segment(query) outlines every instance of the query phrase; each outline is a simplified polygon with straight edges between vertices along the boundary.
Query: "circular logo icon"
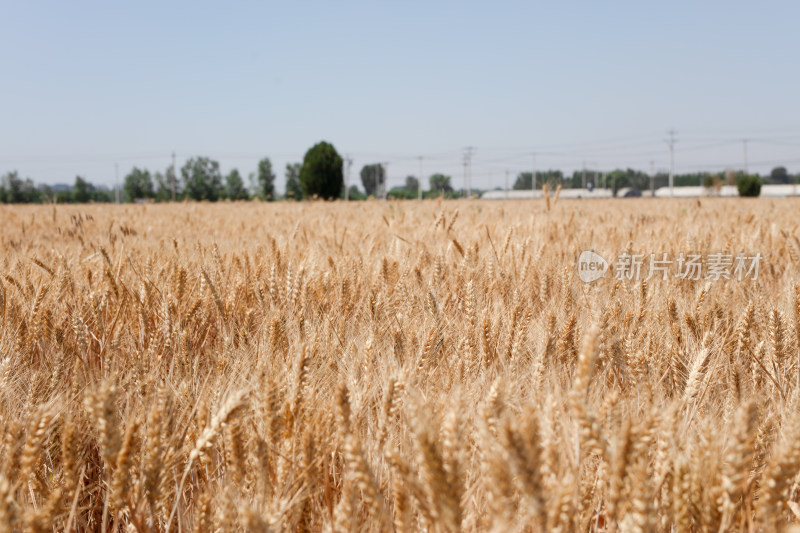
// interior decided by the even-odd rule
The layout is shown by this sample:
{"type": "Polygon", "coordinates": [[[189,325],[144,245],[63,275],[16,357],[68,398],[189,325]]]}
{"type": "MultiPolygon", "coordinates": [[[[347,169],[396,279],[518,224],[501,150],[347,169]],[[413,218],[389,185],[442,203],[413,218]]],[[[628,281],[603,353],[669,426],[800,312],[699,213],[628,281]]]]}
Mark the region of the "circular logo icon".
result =
{"type": "Polygon", "coordinates": [[[604,277],[609,267],[608,262],[599,254],[590,250],[586,250],[580,253],[577,264],[579,278],[586,283],[590,283],[604,277]]]}

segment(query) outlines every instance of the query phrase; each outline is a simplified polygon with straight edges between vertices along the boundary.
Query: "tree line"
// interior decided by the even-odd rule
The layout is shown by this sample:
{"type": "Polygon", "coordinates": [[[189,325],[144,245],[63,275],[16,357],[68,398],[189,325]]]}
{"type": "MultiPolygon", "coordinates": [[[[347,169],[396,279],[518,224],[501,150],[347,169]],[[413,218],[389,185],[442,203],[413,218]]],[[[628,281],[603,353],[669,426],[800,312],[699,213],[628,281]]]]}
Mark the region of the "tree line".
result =
{"type": "MultiPolygon", "coordinates": [[[[172,165],[163,171],[153,171],[135,166],[124,178],[120,193],[120,202],[160,202],[190,200],[197,201],[246,200],[257,198],[266,201],[279,199],[275,189],[276,176],[270,159],[266,157],[258,162],[256,171],[249,174],[247,184],[238,169],[234,168],[224,176],[221,172],[219,162],[211,158],[199,156],[188,159],[177,173],[172,165]]],[[[301,162],[287,164],[284,171],[285,181],[284,199],[344,198],[343,160],[331,143],[321,142],[309,148],[301,162]]],[[[78,175],[72,187],[55,190],[49,186],[38,186],[29,178],[23,179],[14,171],[3,176],[0,186],[0,203],[67,203],[116,202],[116,191],[94,185],[78,175]]],[[[377,187],[385,185],[385,173],[381,164],[365,165],[361,173],[363,192],[355,185],[350,186],[349,197],[355,201],[384,192],[377,187]]],[[[451,177],[441,174],[434,174],[429,179],[431,190],[425,192],[424,197],[444,195],[451,198],[458,195],[450,183],[451,177]]],[[[386,193],[393,198],[416,198],[418,182],[416,177],[408,176],[404,187],[396,187],[386,193]]]]}
{"type": "MultiPolygon", "coordinates": [[[[545,183],[552,190],[559,185],[565,188],[581,188],[589,184],[598,187],[608,188],[615,192],[624,188],[632,188],[642,191],[669,186],[669,175],[661,171],[652,176],[642,171],[629,168],[627,169],[618,169],[608,172],[601,172],[594,170],[576,170],[570,175],[566,175],[559,170],[536,171],[536,188],[540,190],[545,183]]],[[[717,172],[700,172],[677,174],[673,176],[673,185],[677,187],[690,186],[717,187],[724,184],[734,185],[746,175],[743,171],[726,170],[717,172]]],[[[783,184],[800,183],[800,174],[793,176],[789,174],[786,167],[774,167],[769,175],[760,179],[765,184],[783,184]]],[[[530,190],[532,186],[532,172],[521,172],[512,186],[516,190],[530,190]]]]}
{"type": "MultiPolygon", "coordinates": [[[[135,167],[125,176],[121,189],[121,200],[126,202],[186,200],[215,202],[221,200],[247,200],[255,197],[268,201],[276,199],[275,184],[276,177],[270,159],[265,157],[258,162],[257,170],[249,175],[249,188],[236,167],[223,177],[218,161],[205,157],[194,157],[187,160],[176,175],[174,167],[152,173],[147,169],[135,167]]],[[[318,198],[327,199],[339,197],[343,187],[342,160],[331,143],[321,142],[308,149],[302,163],[288,163],[285,170],[287,198],[318,198]]],[[[3,176],[0,182],[0,203],[79,203],[116,201],[116,191],[94,185],[78,175],[72,187],[55,189],[50,186],[37,186],[31,178],[22,179],[15,170],[3,176]]]]}
{"type": "MultiPolygon", "coordinates": [[[[147,169],[135,167],[124,177],[120,200],[128,202],[143,201],[162,202],[176,200],[211,201],[260,199],[266,201],[278,199],[275,187],[276,178],[271,161],[267,156],[259,161],[255,172],[248,174],[248,187],[237,168],[223,176],[218,162],[208,157],[194,157],[187,160],[176,177],[174,167],[152,173],[147,169]]],[[[333,145],[323,141],[311,147],[300,162],[287,164],[285,168],[285,199],[323,199],[344,198],[343,161],[333,145]]],[[[0,203],[79,203],[116,201],[116,192],[90,183],[78,175],[71,187],[57,189],[50,186],[38,186],[29,178],[22,179],[15,170],[4,175],[0,184],[0,203]]],[[[560,185],[566,188],[580,188],[590,184],[596,187],[608,187],[615,192],[623,188],[646,190],[668,186],[668,174],[662,173],[651,176],[641,171],[628,168],[603,173],[593,170],[575,170],[570,177],[559,170],[536,171],[536,188],[541,189],[546,184],[552,189],[560,185]]],[[[429,176],[429,189],[421,192],[418,177],[408,176],[403,184],[386,191],[387,177],[383,164],[367,164],[359,171],[363,192],[355,185],[350,186],[347,196],[353,200],[384,196],[397,199],[422,197],[426,198],[443,196],[449,198],[461,196],[463,192],[453,188],[450,176],[439,173],[429,176]]],[[[674,186],[691,186],[718,187],[722,184],[735,184],[744,177],[742,172],[727,171],[718,173],[704,172],[674,175],[674,186]]],[[[790,176],[785,167],[775,167],[763,183],[794,183],[800,181],[800,176],[790,176]]],[[[520,172],[512,187],[517,190],[529,190],[532,186],[532,172],[520,172]]]]}
{"type": "Polygon", "coordinates": [[[111,202],[115,200],[114,191],[106,188],[100,188],[89,182],[81,176],[77,176],[72,186],[65,189],[52,187],[47,185],[38,186],[29,178],[22,179],[17,171],[11,171],[4,175],[0,183],[0,203],[49,203],[53,202],[66,203],[111,202]]]}

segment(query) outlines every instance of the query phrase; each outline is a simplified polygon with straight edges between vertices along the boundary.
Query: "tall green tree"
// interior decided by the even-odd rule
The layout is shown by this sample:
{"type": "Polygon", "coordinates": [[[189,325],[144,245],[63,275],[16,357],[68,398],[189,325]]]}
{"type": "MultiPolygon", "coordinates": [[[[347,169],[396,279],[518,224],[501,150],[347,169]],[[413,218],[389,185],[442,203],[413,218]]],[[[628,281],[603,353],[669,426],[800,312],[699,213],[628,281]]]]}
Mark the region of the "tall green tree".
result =
{"type": "Polygon", "coordinates": [[[37,203],[43,200],[44,196],[34,183],[30,178],[22,179],[19,175],[17,171],[12,171],[4,175],[2,179],[2,196],[0,200],[6,203],[37,203]]]}
{"type": "MultiPolygon", "coordinates": [[[[592,183],[597,187],[600,177],[600,172],[586,168],[585,175],[583,169],[574,171],[571,180],[566,184],[570,188],[582,188],[585,180],[586,184],[592,183]]],[[[627,171],[629,181],[631,185],[641,189],[645,187],[649,189],[649,177],[643,173],[629,169],[627,171]]]]}
{"type": "Polygon", "coordinates": [[[212,201],[216,201],[222,196],[224,192],[221,175],[218,162],[205,157],[196,157],[188,160],[181,169],[181,173],[184,193],[191,199],[198,201],[205,200],[212,201]]]}
{"type": "Polygon", "coordinates": [[[234,167],[226,177],[226,185],[225,189],[226,197],[232,200],[244,200],[250,198],[243,180],[238,170],[234,167]]]}
{"type": "Polygon", "coordinates": [[[300,174],[300,184],[305,197],[319,197],[325,199],[338,198],[342,192],[343,182],[343,176],[342,159],[332,144],[323,141],[313,146],[306,152],[300,174]]]}
{"type": "Polygon", "coordinates": [[[439,192],[449,192],[453,190],[450,182],[451,178],[448,176],[438,173],[433,175],[429,179],[431,190],[439,192]]]}
{"type": "Polygon", "coordinates": [[[274,184],[275,176],[272,169],[272,165],[269,158],[264,158],[258,162],[257,174],[258,194],[261,198],[270,201],[274,200],[275,196],[274,184]]]}
{"type": "MultiPolygon", "coordinates": [[[[600,186],[606,185],[611,191],[615,197],[621,188],[631,187],[639,190],[650,190],[650,176],[644,172],[629,168],[624,170],[618,169],[606,173],[602,178],[602,183],[595,182],[595,185],[600,186]]],[[[676,186],[681,185],[702,186],[705,182],[708,173],[703,173],[684,177],[685,181],[679,182],[678,176],[674,176],[674,182],[676,186]]],[[[654,187],[659,187],[659,179],[656,175],[654,187]]]]}
{"type": "Polygon", "coordinates": [[[787,184],[791,182],[790,177],[785,167],[780,166],[772,169],[770,176],[771,180],[775,183],[782,184],[787,184]]]}
{"type": "Polygon", "coordinates": [[[629,186],[628,177],[626,172],[620,169],[616,169],[606,174],[604,180],[612,191],[613,196],[616,196],[619,189],[629,186]]]}
{"type": "Polygon", "coordinates": [[[358,189],[357,185],[354,184],[349,187],[349,193],[348,195],[350,200],[362,200],[367,197],[358,189]]]}
{"type": "Polygon", "coordinates": [[[23,195],[23,190],[24,182],[19,176],[17,171],[11,171],[4,175],[2,181],[3,191],[3,202],[12,204],[24,202],[23,195]]]}
{"type": "Polygon", "coordinates": [[[74,203],[87,203],[92,200],[92,194],[94,189],[93,185],[80,176],[76,176],[75,182],[73,186],[71,196],[74,203]]]}
{"type": "Polygon", "coordinates": [[[152,178],[149,171],[134,167],[128,175],[124,178],[123,190],[128,200],[132,201],[139,199],[153,198],[155,194],[152,178]]]}
{"type": "Polygon", "coordinates": [[[172,186],[171,175],[172,175],[170,167],[167,174],[160,172],[156,172],[153,177],[154,181],[155,195],[155,200],[158,202],[165,202],[171,200],[172,186]]]}
{"type": "MultiPolygon", "coordinates": [[[[553,188],[558,184],[563,183],[563,173],[559,170],[549,170],[545,171],[537,171],[536,176],[537,177],[536,188],[541,190],[543,183],[548,183],[549,187],[553,188]]],[[[532,186],[532,172],[521,172],[517,177],[513,185],[513,189],[518,190],[530,190],[532,186]]]]}
{"type": "Polygon", "coordinates": [[[101,188],[91,185],[92,189],[91,194],[91,201],[96,202],[111,203],[115,201],[115,193],[113,189],[107,188],[101,188]]]}
{"type": "Polygon", "coordinates": [[[383,165],[378,163],[374,164],[366,165],[361,169],[360,174],[362,184],[367,195],[375,195],[379,190],[385,178],[383,165]]]}
{"type": "Polygon", "coordinates": [[[286,186],[286,196],[289,198],[302,199],[303,195],[302,188],[300,184],[300,171],[303,166],[299,163],[288,163],[285,170],[286,186]]]}
{"type": "Polygon", "coordinates": [[[155,188],[155,195],[156,201],[161,202],[172,201],[173,185],[175,189],[176,198],[180,195],[181,189],[179,181],[175,175],[175,168],[171,165],[162,173],[157,171],[154,176],[155,188]]]}
{"type": "MultiPolygon", "coordinates": [[[[41,185],[36,188],[36,202],[41,203],[50,202],[54,199],[55,193],[49,185],[41,185]]],[[[30,184],[33,184],[32,180],[30,184]]]]}

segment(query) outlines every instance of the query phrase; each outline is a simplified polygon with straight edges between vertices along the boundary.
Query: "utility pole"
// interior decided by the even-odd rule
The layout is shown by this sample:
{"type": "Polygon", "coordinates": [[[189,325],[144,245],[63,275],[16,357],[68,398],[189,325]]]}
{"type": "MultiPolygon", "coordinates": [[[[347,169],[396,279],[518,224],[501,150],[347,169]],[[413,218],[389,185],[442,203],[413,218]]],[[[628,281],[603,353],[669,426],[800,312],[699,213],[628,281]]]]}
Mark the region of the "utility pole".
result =
{"type": "Polygon", "coordinates": [[[505,198],[508,199],[509,197],[509,172],[507,169],[505,172],[505,198]]]}
{"type": "Polygon", "coordinates": [[[650,163],[650,198],[655,198],[656,194],[656,163],[651,158],[650,163]]]}
{"type": "Polygon", "coordinates": [[[465,150],[464,159],[464,182],[466,193],[467,198],[471,198],[471,164],[472,152],[474,151],[474,147],[469,146],[464,149],[465,150]]]}
{"type": "Polygon", "coordinates": [[[120,202],[120,189],[119,182],[118,165],[119,164],[115,163],[115,199],[117,204],[121,203],[120,202]]]}
{"type": "Polygon", "coordinates": [[[423,156],[418,157],[419,161],[419,165],[418,186],[418,200],[422,200],[422,190],[423,168],[423,156]]]}
{"type": "Polygon", "coordinates": [[[466,191],[468,187],[467,182],[468,182],[467,171],[467,164],[468,157],[466,153],[465,153],[463,157],[463,182],[464,190],[466,191]]]}
{"type": "Polygon", "coordinates": [[[674,197],[674,190],[673,192],[674,182],[674,134],[675,134],[674,130],[669,130],[669,140],[668,142],[670,154],[669,186],[669,191],[670,197],[674,197]]]}
{"type": "Polygon", "coordinates": [[[172,157],[172,184],[171,182],[172,190],[172,199],[171,197],[172,202],[176,202],[176,155],[173,150],[172,157]]]}
{"type": "Polygon", "coordinates": [[[748,139],[743,139],[743,146],[744,168],[744,172],[746,176],[748,173],[748,160],[747,147],[748,139]]]}
{"type": "Polygon", "coordinates": [[[535,199],[536,197],[536,183],[537,179],[536,174],[536,155],[537,154],[533,153],[532,158],[532,198],[535,199]]]}
{"type": "Polygon", "coordinates": [[[345,162],[346,166],[345,179],[345,201],[349,201],[349,183],[350,173],[352,162],[352,158],[349,157],[349,155],[346,155],[345,162]]]}

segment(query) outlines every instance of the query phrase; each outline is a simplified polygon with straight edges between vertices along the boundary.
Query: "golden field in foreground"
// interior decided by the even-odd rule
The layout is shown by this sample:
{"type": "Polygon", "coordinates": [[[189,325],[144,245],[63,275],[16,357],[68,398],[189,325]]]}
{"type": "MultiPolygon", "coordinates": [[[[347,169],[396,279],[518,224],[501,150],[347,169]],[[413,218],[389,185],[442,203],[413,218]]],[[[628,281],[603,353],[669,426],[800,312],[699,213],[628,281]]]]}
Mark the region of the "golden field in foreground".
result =
{"type": "Polygon", "coordinates": [[[488,202],[484,201],[0,207],[2,327],[0,338],[0,531],[394,531],[773,531],[788,528],[800,517],[800,288],[799,200],[750,199],[544,201],[488,202]],[[575,263],[583,250],[594,250],[612,264],[604,277],[592,283],[581,282],[575,263]],[[621,269],[625,252],[642,260],[641,275],[621,269]],[[691,258],[699,259],[700,270],[684,277],[691,258]]]}

